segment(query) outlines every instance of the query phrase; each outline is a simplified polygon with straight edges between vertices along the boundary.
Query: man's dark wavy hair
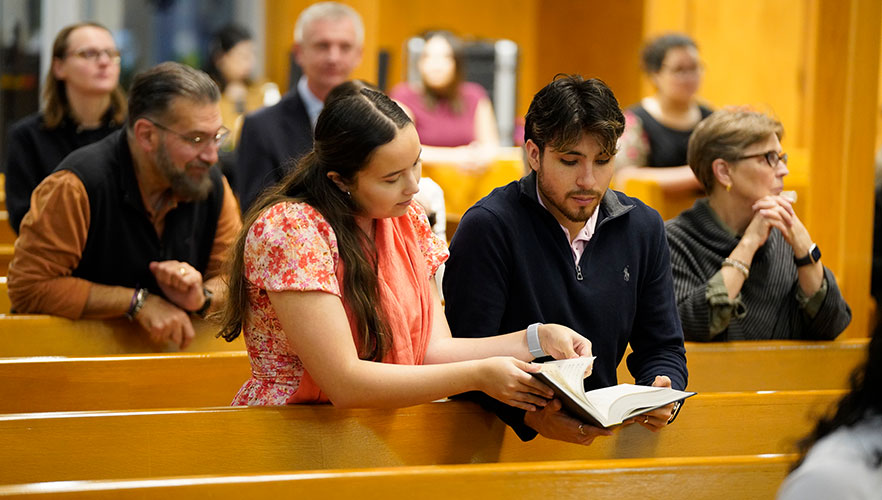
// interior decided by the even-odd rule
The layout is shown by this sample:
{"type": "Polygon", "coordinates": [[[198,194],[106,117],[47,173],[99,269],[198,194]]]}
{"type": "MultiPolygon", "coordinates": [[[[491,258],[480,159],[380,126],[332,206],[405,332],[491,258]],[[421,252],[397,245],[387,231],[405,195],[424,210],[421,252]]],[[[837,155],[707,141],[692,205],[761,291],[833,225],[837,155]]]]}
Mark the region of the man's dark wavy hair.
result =
{"type": "Polygon", "coordinates": [[[567,75],[559,74],[534,96],[526,116],[525,125],[525,141],[532,140],[543,153],[546,145],[555,151],[561,151],[579,142],[585,133],[595,136],[606,154],[615,155],[619,137],[623,134],[625,120],[619,104],[610,88],[602,81],[594,78],[585,80],[580,75],[567,75]]]}

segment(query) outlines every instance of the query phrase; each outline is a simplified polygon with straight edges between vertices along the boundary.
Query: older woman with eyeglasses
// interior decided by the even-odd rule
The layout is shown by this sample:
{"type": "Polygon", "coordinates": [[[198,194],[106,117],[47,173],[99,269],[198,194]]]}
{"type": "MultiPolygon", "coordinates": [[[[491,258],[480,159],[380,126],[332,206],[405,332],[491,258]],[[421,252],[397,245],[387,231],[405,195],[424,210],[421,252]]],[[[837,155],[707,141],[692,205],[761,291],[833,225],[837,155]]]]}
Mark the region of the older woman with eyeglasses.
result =
{"type": "Polygon", "coordinates": [[[671,252],[674,287],[685,338],[694,341],[773,339],[832,339],[844,330],[851,320],[851,312],[841,295],[832,272],[821,264],[821,252],[796,214],[783,188],[783,178],[788,174],[787,159],[780,142],[783,132],[781,123],[765,114],[744,110],[719,110],[697,125],[688,143],[688,164],[709,195],[665,225],[671,252]]]}
{"type": "Polygon", "coordinates": [[[98,23],[84,22],[65,27],[57,34],[53,46],[53,54],[43,91],[42,110],[26,117],[13,124],[8,133],[5,189],[9,221],[17,234],[22,219],[29,209],[31,192],[73,150],[100,140],[122,126],[127,111],[125,96],[119,85],[120,56],[113,38],[108,29],[98,23]]]}

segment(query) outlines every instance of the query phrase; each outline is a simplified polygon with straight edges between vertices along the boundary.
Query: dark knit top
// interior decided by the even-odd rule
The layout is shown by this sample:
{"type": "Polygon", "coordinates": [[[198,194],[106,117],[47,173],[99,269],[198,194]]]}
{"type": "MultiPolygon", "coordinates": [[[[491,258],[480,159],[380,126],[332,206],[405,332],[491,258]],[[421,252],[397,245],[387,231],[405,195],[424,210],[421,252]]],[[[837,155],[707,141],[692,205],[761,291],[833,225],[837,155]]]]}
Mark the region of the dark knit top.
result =
{"type": "Polygon", "coordinates": [[[738,296],[733,300],[707,292],[714,286],[711,282],[720,271],[723,260],[729,256],[741,239],[722,226],[705,198],[697,201],[694,206],[666,223],[667,238],[670,246],[674,288],[685,338],[692,341],[782,339],[833,339],[843,331],[851,320],[851,310],[842,297],[833,273],[825,266],[826,293],[814,317],[806,313],[805,300],[801,300],[797,272],[792,249],[778,230],[773,228],[765,244],[759,248],[750,263],[750,273],[738,296]],[[710,327],[716,308],[733,308],[727,328],[714,334],[710,327]]]}

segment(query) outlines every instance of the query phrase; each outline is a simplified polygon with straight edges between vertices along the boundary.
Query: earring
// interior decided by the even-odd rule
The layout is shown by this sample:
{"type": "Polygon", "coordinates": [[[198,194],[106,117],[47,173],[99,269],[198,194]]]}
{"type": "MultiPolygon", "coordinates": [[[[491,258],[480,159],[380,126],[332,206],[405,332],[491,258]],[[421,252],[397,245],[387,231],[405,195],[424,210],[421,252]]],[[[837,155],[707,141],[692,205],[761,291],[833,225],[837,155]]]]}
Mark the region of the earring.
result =
{"type": "Polygon", "coordinates": [[[351,198],[351,192],[348,190],[344,192],[348,195],[347,196],[351,198]]]}
{"type": "Polygon", "coordinates": [[[727,184],[725,187],[726,191],[729,192],[731,191],[732,186],[731,184],[727,184]]]}

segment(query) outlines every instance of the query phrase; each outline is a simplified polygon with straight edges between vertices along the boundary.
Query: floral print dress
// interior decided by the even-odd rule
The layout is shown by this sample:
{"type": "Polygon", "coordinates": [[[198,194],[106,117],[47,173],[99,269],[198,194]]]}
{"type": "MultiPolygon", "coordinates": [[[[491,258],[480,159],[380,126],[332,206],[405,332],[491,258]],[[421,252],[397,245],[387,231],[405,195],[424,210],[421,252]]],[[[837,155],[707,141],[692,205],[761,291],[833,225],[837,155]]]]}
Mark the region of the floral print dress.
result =
{"type": "MultiPolygon", "coordinates": [[[[344,271],[335,234],[329,224],[319,212],[306,203],[282,202],[267,209],[250,228],[245,243],[244,262],[249,302],[243,333],[252,368],[252,377],[242,387],[233,401],[233,405],[278,405],[309,402],[329,402],[291,348],[268,296],[267,291],[322,291],[338,296],[343,302],[350,324],[354,322],[342,293],[344,271]]],[[[433,234],[425,213],[415,202],[402,217],[376,220],[375,232],[381,304],[392,332],[393,346],[382,362],[402,364],[422,364],[429,339],[433,314],[429,280],[449,255],[445,242],[433,234]]]]}

